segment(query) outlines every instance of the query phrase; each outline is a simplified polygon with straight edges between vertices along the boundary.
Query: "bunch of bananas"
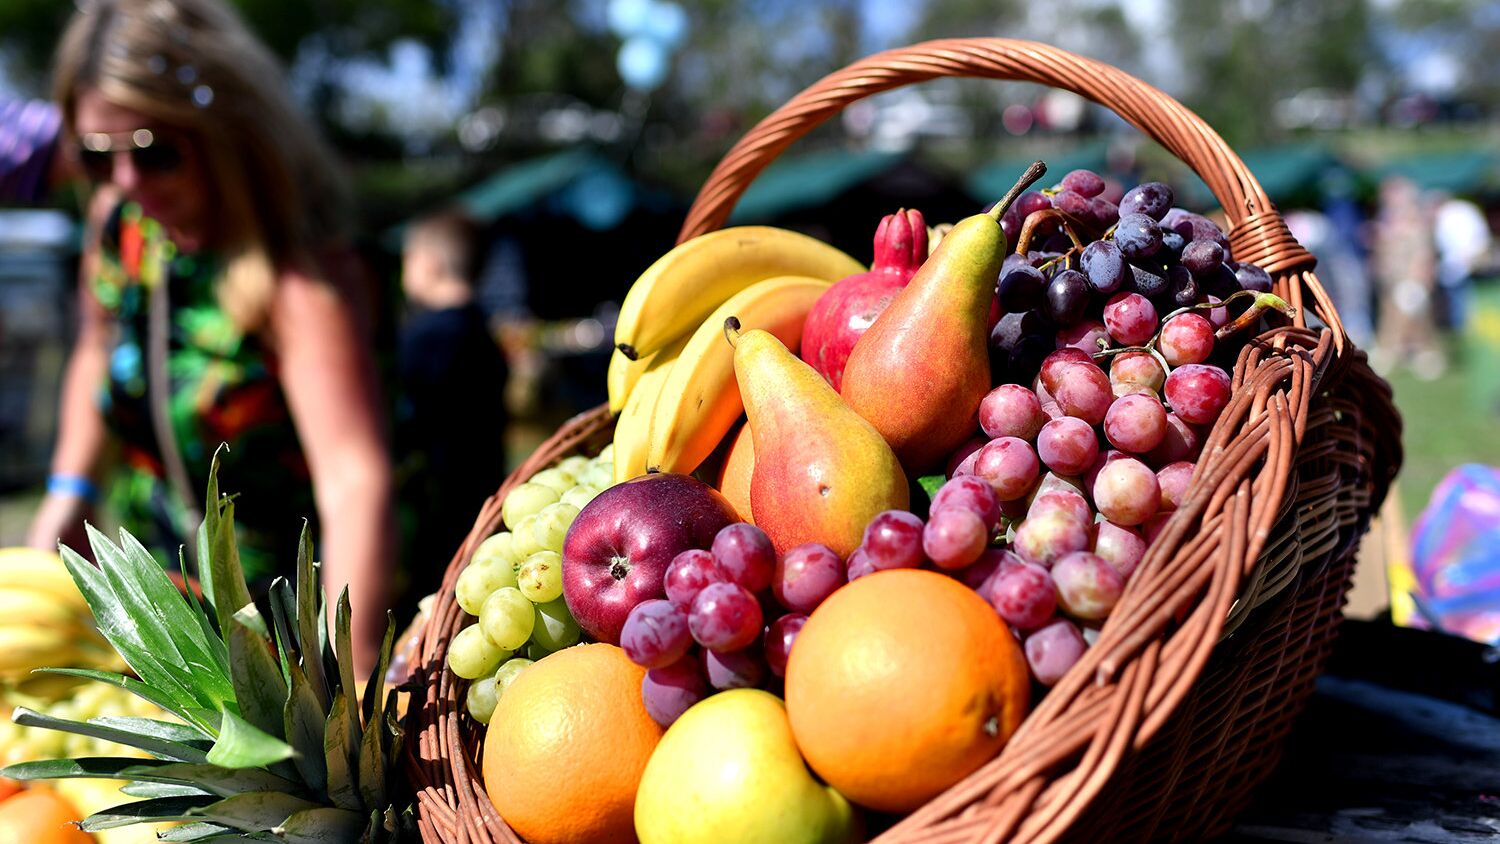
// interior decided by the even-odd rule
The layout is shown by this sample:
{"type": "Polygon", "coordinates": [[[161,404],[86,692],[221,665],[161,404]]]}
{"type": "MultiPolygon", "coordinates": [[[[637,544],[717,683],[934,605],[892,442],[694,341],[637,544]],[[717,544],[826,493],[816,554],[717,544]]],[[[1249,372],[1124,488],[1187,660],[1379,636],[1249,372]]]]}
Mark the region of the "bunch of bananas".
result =
{"type": "Polygon", "coordinates": [[[687,241],[657,260],[633,285],[622,304],[608,378],[610,409],[619,415],[614,436],[615,483],[652,471],[691,473],[709,456],[744,413],[733,366],[733,351],[725,336],[726,319],[736,317],[741,330],[757,328],[768,330],[794,351],[799,347],[805,318],[820,295],[834,282],[865,270],[858,262],[828,244],[798,233],[773,227],[747,226],[721,230],[687,241]]]}
{"type": "Polygon", "coordinates": [[[60,558],[52,553],[26,548],[2,548],[0,552],[0,683],[26,681],[34,669],[45,667],[93,668],[118,671],[124,667],[116,652],[97,631],[91,611],[60,558]]]}

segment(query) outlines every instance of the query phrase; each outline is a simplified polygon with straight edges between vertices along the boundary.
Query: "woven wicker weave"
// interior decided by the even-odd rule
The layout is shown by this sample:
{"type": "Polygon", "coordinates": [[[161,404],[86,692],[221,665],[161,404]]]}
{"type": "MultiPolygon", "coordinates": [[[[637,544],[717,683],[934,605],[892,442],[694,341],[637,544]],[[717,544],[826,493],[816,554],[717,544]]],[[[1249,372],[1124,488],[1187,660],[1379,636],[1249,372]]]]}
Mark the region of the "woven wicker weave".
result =
{"type": "MultiPolygon", "coordinates": [[[[1223,832],[1277,762],[1288,729],[1309,695],[1335,635],[1358,543],[1400,464],[1400,424],[1387,387],[1348,342],[1331,302],[1312,272],[1313,257],[1301,248],[1244,164],[1208,126],[1174,99],[1115,68],[1042,44],[1002,39],[960,39],[928,42],[867,57],[817,82],[757,125],[719,163],[688,214],[679,241],[719,228],[754,177],[791,143],[856,99],[930,78],[959,76],[1022,80],[1070,90],[1111,108],[1198,172],[1225,208],[1234,257],[1270,270],[1280,294],[1298,308],[1294,324],[1272,329],[1246,345],[1235,366],[1233,398],[1204,447],[1189,494],[1146,556],[1100,636],[1081,662],[1043,699],[996,759],[880,834],[878,841],[935,842],[1195,840],[1223,832]]],[[[424,836],[429,842],[518,841],[491,808],[477,770],[481,732],[462,712],[464,683],[445,668],[446,644],[468,622],[451,589],[476,543],[499,528],[499,500],[510,487],[567,454],[603,446],[613,423],[602,407],[571,420],[501,486],[452,562],[423,639],[408,759],[424,836]]]]}

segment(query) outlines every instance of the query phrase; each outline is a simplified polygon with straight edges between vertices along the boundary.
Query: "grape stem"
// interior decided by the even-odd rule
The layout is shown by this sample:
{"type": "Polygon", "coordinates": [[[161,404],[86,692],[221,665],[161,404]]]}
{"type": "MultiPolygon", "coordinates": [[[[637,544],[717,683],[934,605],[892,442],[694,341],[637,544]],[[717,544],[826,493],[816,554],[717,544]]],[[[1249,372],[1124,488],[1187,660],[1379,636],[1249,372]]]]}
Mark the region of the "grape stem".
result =
{"type": "Polygon", "coordinates": [[[1026,169],[1018,180],[996,204],[990,208],[987,214],[997,223],[1019,195],[1043,176],[1048,169],[1042,160],[1036,160],[1026,169]]]}
{"type": "Polygon", "coordinates": [[[1083,221],[1059,209],[1046,208],[1035,211],[1028,215],[1017,238],[1015,253],[1024,255],[1028,252],[1037,227],[1046,220],[1055,219],[1060,221],[1064,232],[1072,242],[1075,248],[1081,249],[1083,245],[1077,232],[1081,230],[1092,235],[1093,229],[1083,221]]]}

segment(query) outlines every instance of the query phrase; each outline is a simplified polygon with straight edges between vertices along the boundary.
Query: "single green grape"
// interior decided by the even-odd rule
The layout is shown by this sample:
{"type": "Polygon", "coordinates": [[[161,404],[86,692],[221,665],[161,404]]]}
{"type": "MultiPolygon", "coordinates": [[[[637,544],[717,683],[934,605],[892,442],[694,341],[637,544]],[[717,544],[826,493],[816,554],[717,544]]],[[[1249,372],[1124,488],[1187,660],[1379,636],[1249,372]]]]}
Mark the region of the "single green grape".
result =
{"type": "Polygon", "coordinates": [[[471,565],[496,560],[504,561],[513,566],[515,562],[514,537],[510,531],[502,531],[484,539],[475,550],[471,560],[471,565]]]}
{"type": "Polygon", "coordinates": [[[534,529],[540,512],[525,516],[514,528],[514,534],[513,548],[515,555],[513,559],[514,566],[518,571],[520,566],[529,556],[545,549],[537,537],[537,533],[534,529]]]}
{"type": "Polygon", "coordinates": [[[561,553],[568,530],[579,513],[580,508],[560,501],[548,506],[534,516],[531,527],[533,538],[540,549],[561,553]]]}
{"type": "Polygon", "coordinates": [[[610,464],[612,470],[613,458],[613,444],[612,442],[605,445],[593,460],[594,464],[603,463],[610,464]]]}
{"type": "Polygon", "coordinates": [[[570,505],[580,510],[590,502],[601,490],[591,485],[581,483],[564,493],[559,503],[570,505]]]}
{"type": "Polygon", "coordinates": [[[563,471],[559,468],[555,467],[539,471],[527,483],[542,485],[553,489],[559,496],[568,489],[575,485],[576,481],[574,476],[563,471]]]}
{"type": "Polygon", "coordinates": [[[590,459],[581,455],[573,455],[562,460],[558,463],[556,468],[575,479],[590,465],[590,459]]]}
{"type": "Polygon", "coordinates": [[[542,551],[528,557],[517,572],[518,587],[521,594],[533,603],[539,604],[555,600],[562,595],[562,559],[556,551],[542,551]]]}
{"type": "Polygon", "coordinates": [[[479,625],[472,625],[460,631],[450,643],[448,657],[449,667],[460,677],[471,680],[494,672],[503,661],[510,656],[513,649],[499,647],[483,630],[479,625]]]}
{"type": "Polygon", "coordinates": [[[560,492],[545,485],[532,483],[523,483],[514,488],[507,495],[502,505],[502,519],[513,531],[524,518],[537,512],[547,505],[559,500],[560,492]]]}
{"type": "Polygon", "coordinates": [[[579,479],[580,483],[595,487],[602,490],[614,485],[614,467],[612,462],[596,462],[586,470],[579,479]]]}
{"type": "Polygon", "coordinates": [[[497,589],[508,586],[513,587],[517,585],[515,565],[507,559],[493,558],[481,563],[476,556],[476,561],[463,570],[457,579],[454,589],[457,602],[465,612],[477,616],[486,599],[497,589]]]}
{"type": "Polygon", "coordinates": [[[573,645],[579,641],[581,634],[579,626],[571,614],[563,598],[558,598],[548,602],[535,604],[535,623],[532,635],[534,643],[554,652],[573,645]]]}
{"type": "Polygon", "coordinates": [[[526,657],[534,661],[541,660],[552,652],[537,642],[533,641],[528,643],[524,652],[526,657]]]}
{"type": "Polygon", "coordinates": [[[478,679],[471,683],[466,694],[466,706],[471,717],[483,724],[489,723],[498,702],[495,679],[492,675],[478,679]]]}
{"type": "Polygon", "coordinates": [[[514,651],[520,649],[531,637],[535,621],[531,603],[516,587],[504,587],[495,591],[485,602],[481,609],[479,625],[491,641],[503,648],[514,651]]]}
{"type": "Polygon", "coordinates": [[[516,657],[502,664],[494,675],[494,679],[497,699],[501,698],[523,669],[530,665],[534,664],[534,660],[522,657],[516,657]]]}

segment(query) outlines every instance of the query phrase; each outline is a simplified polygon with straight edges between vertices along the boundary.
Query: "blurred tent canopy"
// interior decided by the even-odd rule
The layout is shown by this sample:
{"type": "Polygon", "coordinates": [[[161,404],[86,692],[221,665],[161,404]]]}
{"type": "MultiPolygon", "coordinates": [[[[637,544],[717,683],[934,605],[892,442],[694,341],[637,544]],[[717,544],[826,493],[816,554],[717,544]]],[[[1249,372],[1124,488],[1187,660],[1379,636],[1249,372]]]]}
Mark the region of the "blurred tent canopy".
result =
{"type": "Polygon", "coordinates": [[[905,158],[904,154],[896,152],[829,150],[793,156],[782,156],[766,168],[743,194],[730,217],[730,225],[769,220],[797,210],[824,205],[853,187],[893,168],[905,158]]]}
{"type": "MultiPolygon", "coordinates": [[[[1320,206],[1325,197],[1332,194],[1352,195],[1361,191],[1361,174],[1330,147],[1322,143],[1308,142],[1256,148],[1241,151],[1240,156],[1272,201],[1283,209],[1320,206]]],[[[1178,204],[1199,210],[1211,209],[1219,205],[1207,185],[1193,173],[1177,179],[1178,204]]]]}
{"type": "Polygon", "coordinates": [[[1487,147],[1444,152],[1416,153],[1392,159],[1375,169],[1371,175],[1379,179],[1395,176],[1407,177],[1422,189],[1462,193],[1475,193],[1496,187],[1500,155],[1487,147]]]}
{"type": "MultiPolygon", "coordinates": [[[[975,200],[985,205],[995,202],[1006,193],[1037,156],[1021,156],[997,160],[976,169],[965,181],[966,190],[975,200]]],[[[1076,169],[1085,169],[1104,174],[1108,172],[1108,140],[1102,139],[1070,149],[1041,155],[1041,159],[1046,163],[1048,171],[1040,183],[1043,187],[1056,184],[1067,173],[1076,169]]]]}
{"type": "MultiPolygon", "coordinates": [[[[636,180],[614,161],[591,147],[578,147],[521,161],[501,169],[456,195],[451,201],[487,228],[511,216],[562,217],[590,231],[607,231],[620,225],[628,216],[644,206],[657,210],[676,201],[636,180]]],[[[399,250],[404,229],[413,221],[408,220],[387,230],[381,241],[389,250],[399,250]]]]}

